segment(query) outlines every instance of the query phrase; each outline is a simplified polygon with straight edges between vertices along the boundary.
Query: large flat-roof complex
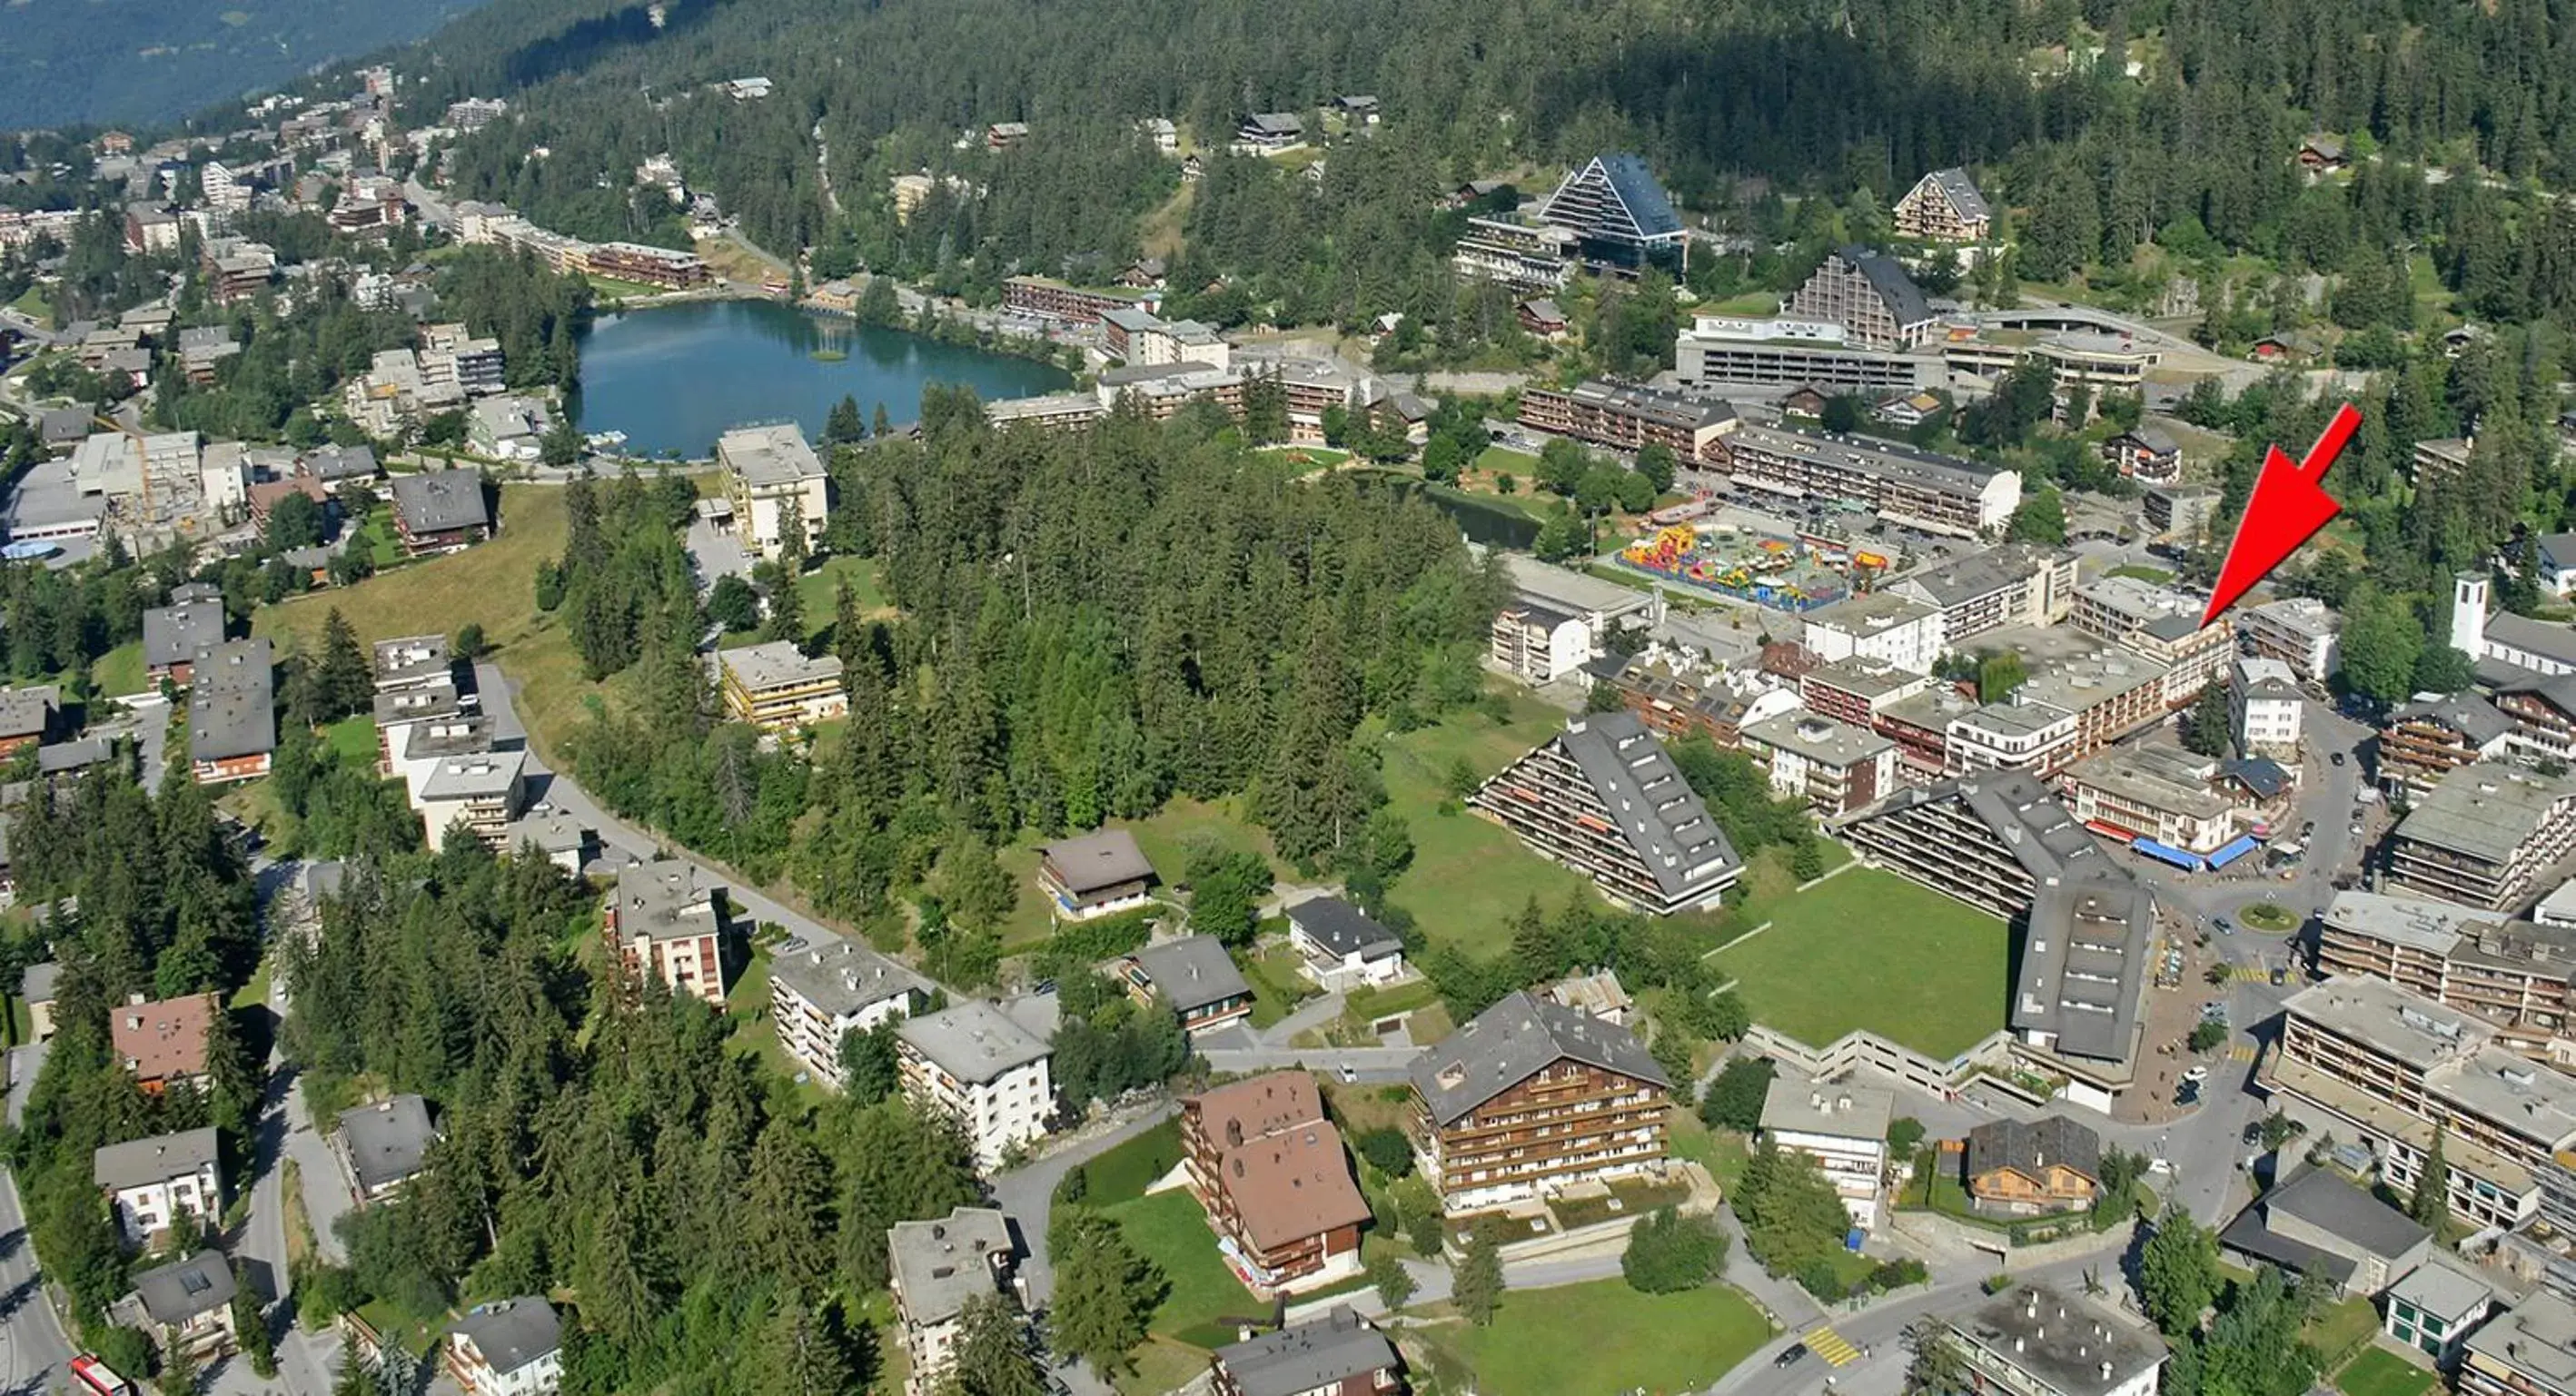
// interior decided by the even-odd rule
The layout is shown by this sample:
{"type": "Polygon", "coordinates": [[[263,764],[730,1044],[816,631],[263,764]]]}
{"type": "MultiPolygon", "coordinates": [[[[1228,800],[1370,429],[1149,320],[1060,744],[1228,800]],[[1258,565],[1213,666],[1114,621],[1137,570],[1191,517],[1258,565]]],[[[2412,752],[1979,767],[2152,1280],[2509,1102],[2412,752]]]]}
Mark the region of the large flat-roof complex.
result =
{"type": "Polygon", "coordinates": [[[2008,521],[2022,494],[2020,474],[1900,444],[1860,436],[1836,436],[1746,424],[1725,437],[1732,479],[1738,486],[1796,498],[1850,501],[1872,510],[1889,521],[1928,532],[1971,537],[2008,521]]]}
{"type": "Polygon", "coordinates": [[[2536,1059],[2553,1060],[2569,1056],[2570,1013],[2576,1009],[2576,928],[2508,919],[2497,913],[2451,903],[2349,890],[2339,891],[2319,918],[2317,964],[2326,973],[2374,977],[2492,1023],[2501,1044],[2536,1059]]]}
{"type": "Polygon", "coordinates": [[[797,425],[791,422],[738,428],[723,433],[716,445],[716,461],[722,469],[744,547],[759,557],[774,560],[781,555],[783,530],[792,520],[801,526],[807,551],[818,550],[829,512],[829,474],[797,425]]]}
{"type": "Polygon", "coordinates": [[[2393,830],[2386,843],[2386,881],[2391,887],[2491,910],[2509,910],[2536,894],[2538,877],[2576,846],[2576,781],[2482,761],[2447,772],[2393,830]]]}
{"type": "Polygon", "coordinates": [[[1560,390],[1532,385],[1524,390],[1517,419],[1526,427],[1631,452],[1649,444],[1663,444],[1685,463],[1721,464],[1726,458],[1719,441],[1739,422],[1734,408],[1724,400],[1627,383],[1587,379],[1571,390],[1560,390]]]}
{"type": "Polygon", "coordinates": [[[2401,1193],[2415,1185],[2438,1136],[2449,1171],[2449,1210],[2474,1226],[2514,1227],[2539,1212],[2544,1175],[2558,1171],[2557,1155],[2576,1146],[2576,1081],[2499,1047],[2492,1024],[2381,980],[2341,974],[2288,1000],[2279,1045],[2260,1078],[2276,1100],[2315,1131],[2362,1142],[2378,1156],[2382,1178],[2401,1193]]]}
{"type": "Polygon", "coordinates": [[[1712,903],[1741,875],[1742,861],[1656,738],[1633,713],[1622,711],[1571,718],[1566,729],[1486,781],[1470,800],[1473,806],[1519,836],[1533,850],[1585,873],[1615,902],[1657,915],[1712,903]]]}

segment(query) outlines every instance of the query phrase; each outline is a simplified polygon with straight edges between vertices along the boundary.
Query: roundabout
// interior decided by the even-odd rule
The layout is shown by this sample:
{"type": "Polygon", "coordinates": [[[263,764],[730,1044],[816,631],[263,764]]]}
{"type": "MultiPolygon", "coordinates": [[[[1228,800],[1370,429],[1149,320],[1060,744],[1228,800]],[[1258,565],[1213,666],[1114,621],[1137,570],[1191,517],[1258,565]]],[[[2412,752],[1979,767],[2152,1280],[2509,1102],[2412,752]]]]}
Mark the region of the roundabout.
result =
{"type": "Polygon", "coordinates": [[[2248,929],[2269,934],[2284,934],[2297,930],[2303,917],[2273,901],[2261,901],[2245,904],[2237,912],[2237,920],[2248,929]]]}

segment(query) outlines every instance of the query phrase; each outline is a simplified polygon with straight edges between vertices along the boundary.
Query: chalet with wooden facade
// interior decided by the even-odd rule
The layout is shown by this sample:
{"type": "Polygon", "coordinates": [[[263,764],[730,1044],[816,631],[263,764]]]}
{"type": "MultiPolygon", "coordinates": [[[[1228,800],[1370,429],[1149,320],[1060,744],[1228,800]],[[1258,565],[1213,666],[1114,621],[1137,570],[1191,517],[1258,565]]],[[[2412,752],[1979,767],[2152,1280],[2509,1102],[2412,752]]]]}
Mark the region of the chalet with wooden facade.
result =
{"type": "Polygon", "coordinates": [[[1242,1080],[1182,1099],[1180,1131],[1187,1154],[1189,1185],[1206,1210],[1226,1263],[1260,1292],[1275,1292],[1324,1284],[1359,1273],[1360,1226],[1370,1218],[1369,1206],[1354,1181],[1338,1129],[1326,1119],[1314,1077],[1289,1069],[1242,1080]]]}
{"type": "Polygon", "coordinates": [[[2014,1215],[2034,1214],[2090,1207],[2100,1190],[2100,1139],[2093,1130],[2064,1115],[2053,1115],[2034,1121],[2007,1119],[1993,1121],[1968,1132],[1965,1143],[1965,1185],[1974,1204],[1981,1210],[2014,1215]]]}
{"type": "Polygon", "coordinates": [[[1478,1211],[1523,1201],[1565,1184],[1663,1169],[1666,1154],[1670,1080],[1631,1032],[1587,1015],[1516,991],[1416,1058],[1409,1072],[1417,1100],[1416,1151],[1420,1169],[1452,1213],[1478,1211]]]}

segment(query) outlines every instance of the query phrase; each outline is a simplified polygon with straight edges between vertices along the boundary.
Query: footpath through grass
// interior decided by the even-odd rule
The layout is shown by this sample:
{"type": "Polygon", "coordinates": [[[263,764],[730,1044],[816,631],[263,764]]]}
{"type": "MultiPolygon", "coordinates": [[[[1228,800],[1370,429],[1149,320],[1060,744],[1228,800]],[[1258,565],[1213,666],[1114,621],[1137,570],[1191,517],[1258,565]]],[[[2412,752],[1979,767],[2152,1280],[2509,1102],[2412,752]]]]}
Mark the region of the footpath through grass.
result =
{"type": "MultiPolygon", "coordinates": [[[[1452,1392],[1476,1391],[1486,1396],[1622,1396],[1633,1391],[1672,1392],[1705,1388],[1771,1338],[1770,1323],[1733,1288],[1715,1285],[1671,1295],[1642,1295],[1617,1278],[1507,1295],[1492,1326],[1479,1328],[1458,1319],[1403,1330],[1406,1339],[1427,1348],[1431,1367],[1419,1389],[1452,1392]]],[[[1436,1319],[1454,1313],[1446,1304],[1425,1311],[1436,1319]]]]}
{"type": "Polygon", "coordinates": [[[1771,928],[1718,955],[1715,967],[1735,979],[1756,1020],[1818,1048],[1860,1027],[1937,1058],[1952,1057],[2003,1025],[2009,996],[2010,936],[2005,923],[1890,873],[1863,866],[1777,900],[1749,921],[1771,920],[1771,928]]]}

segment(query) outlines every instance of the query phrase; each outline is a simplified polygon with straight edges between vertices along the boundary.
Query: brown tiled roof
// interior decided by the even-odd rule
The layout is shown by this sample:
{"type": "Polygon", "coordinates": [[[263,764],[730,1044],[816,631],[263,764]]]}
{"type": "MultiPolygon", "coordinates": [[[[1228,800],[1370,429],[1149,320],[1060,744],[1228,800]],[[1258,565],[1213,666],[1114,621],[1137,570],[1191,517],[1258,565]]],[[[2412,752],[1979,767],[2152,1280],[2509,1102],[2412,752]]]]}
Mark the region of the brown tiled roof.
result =
{"type": "Polygon", "coordinates": [[[1184,1108],[1196,1110],[1205,1137],[1221,1152],[1272,1133],[1324,1120],[1319,1091],[1311,1074],[1294,1070],[1282,1070],[1228,1084],[1187,1099],[1184,1108]]]}
{"type": "Polygon", "coordinates": [[[112,1010],[111,1034],[114,1053],[139,1080],[150,1081],[202,1074],[205,1070],[208,1032],[216,1000],[211,993],[158,1002],[118,1006],[112,1010]]]}
{"type": "Polygon", "coordinates": [[[1221,1181],[1253,1246],[1266,1251],[1297,1240],[1366,1221],[1371,1213],[1351,1174],[1338,1131],[1331,1123],[1316,1121],[1258,1139],[1226,1151],[1220,1163],[1221,1181]]]}

